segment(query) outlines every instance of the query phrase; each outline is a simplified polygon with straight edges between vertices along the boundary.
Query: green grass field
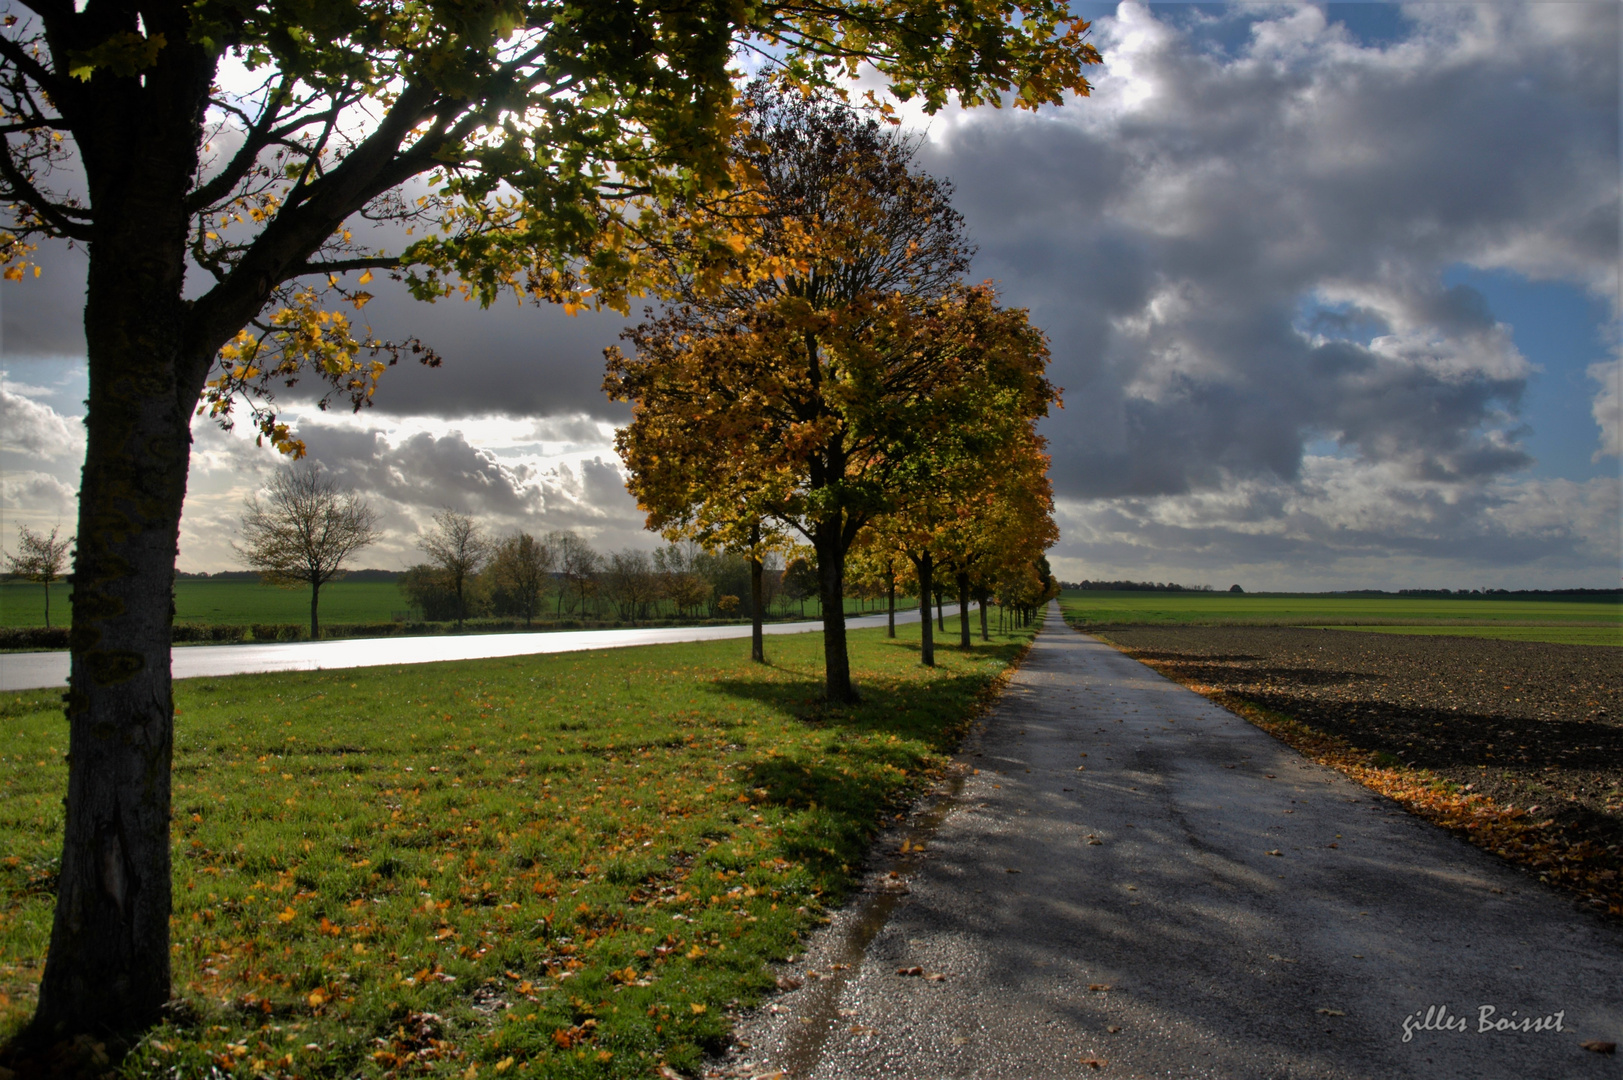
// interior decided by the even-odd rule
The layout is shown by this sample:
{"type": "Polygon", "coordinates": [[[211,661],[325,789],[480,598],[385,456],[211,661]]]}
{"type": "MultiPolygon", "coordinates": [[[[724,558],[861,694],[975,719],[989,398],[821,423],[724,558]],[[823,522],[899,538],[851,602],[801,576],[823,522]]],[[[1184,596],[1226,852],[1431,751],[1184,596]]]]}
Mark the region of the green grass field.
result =
{"type": "MultiPolygon", "coordinates": [[[[246,625],[254,623],[308,624],[309,594],[306,588],[291,589],[246,582],[180,579],[176,587],[176,622],[246,625]]],[[[390,582],[337,582],[322,587],[320,606],[321,621],[328,624],[387,622],[409,606],[396,585],[390,582]]],[[[0,627],[44,626],[44,587],[33,582],[0,582],[0,627]]],[[[52,585],[51,604],[52,625],[67,626],[70,620],[69,585],[60,582],[52,585]]],[[[806,618],[818,618],[820,605],[813,598],[805,604],[806,618]]],[[[800,605],[793,606],[786,617],[799,618],[800,605]]],[[[859,604],[855,599],[848,601],[850,611],[858,614],[859,604]]],[[[869,604],[864,611],[884,610],[869,604]]],[[[545,610],[552,611],[550,598],[545,610]]]]}
{"type": "MultiPolygon", "coordinates": [[[[306,588],[288,589],[248,582],[181,580],[176,584],[176,621],[244,625],[255,623],[308,623],[310,594],[306,588]]],[[[337,582],[322,587],[320,609],[322,621],[333,623],[389,622],[395,612],[405,611],[409,606],[396,585],[390,582],[337,582]]],[[[8,582],[0,585],[0,626],[42,626],[44,622],[44,587],[36,583],[8,582]]],[[[51,612],[53,625],[68,625],[71,613],[66,582],[52,585],[51,612]]]]}
{"type": "Polygon", "coordinates": [[[1067,590],[1060,600],[1066,619],[1074,625],[1127,624],[1186,625],[1291,625],[1393,633],[1453,635],[1584,644],[1623,645],[1623,604],[1613,597],[1584,600],[1439,599],[1400,597],[1350,597],[1292,594],[1168,593],[1067,590]]]}
{"type": "MultiPolygon", "coordinates": [[[[1030,635],[1002,636],[967,653],[940,648],[936,670],[919,668],[916,625],[891,642],[874,630],[851,634],[852,667],[865,703],[845,710],[821,706],[821,635],[769,638],[770,667],[749,664],[745,642],[721,642],[397,668],[191,680],[176,683],[177,735],[174,766],[175,992],[197,1010],[195,1022],[154,1030],[120,1075],[307,1078],[398,1075],[650,1077],[662,1061],[689,1070],[724,1042],[730,1007],[752,1001],[774,984],[768,963],[798,951],[798,940],[850,886],[875,830],[941,772],[969,719],[1030,635]]],[[[47,940],[62,827],[65,733],[56,692],[0,694],[0,1036],[15,1030],[28,1016],[47,940]]]]}

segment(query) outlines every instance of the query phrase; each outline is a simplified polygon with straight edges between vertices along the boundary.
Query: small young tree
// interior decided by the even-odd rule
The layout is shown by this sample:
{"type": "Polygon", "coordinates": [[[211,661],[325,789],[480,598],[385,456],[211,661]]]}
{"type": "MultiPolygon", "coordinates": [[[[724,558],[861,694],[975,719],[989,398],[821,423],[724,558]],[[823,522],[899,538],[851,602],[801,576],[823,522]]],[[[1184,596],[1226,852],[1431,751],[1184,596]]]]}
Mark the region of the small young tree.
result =
{"type": "Polygon", "coordinates": [[[240,529],[242,544],[233,546],[241,559],[270,583],[310,586],[310,636],[319,638],[319,594],[322,586],[342,574],[344,561],[379,538],[376,512],[358,493],[340,492],[332,480],[311,464],[286,468],[275,474],[262,499],[257,495],[248,496],[240,529]]]}
{"type": "Polygon", "coordinates": [[[457,598],[456,619],[458,630],[462,627],[467,614],[466,588],[469,579],[479,571],[491,553],[492,545],[482,528],[469,516],[447,508],[433,517],[435,526],[418,545],[443,572],[457,598]]]}
{"type": "Polygon", "coordinates": [[[36,532],[20,524],[17,554],[5,556],[9,573],[42,584],[44,588],[44,611],[46,628],[50,628],[50,585],[61,577],[74,537],[59,538],[60,527],[53,528],[48,536],[36,532]]]}
{"type": "Polygon", "coordinates": [[[819,594],[820,582],[814,554],[809,547],[797,546],[788,557],[782,575],[782,592],[792,602],[798,603],[801,617],[805,616],[805,600],[819,594]]]}
{"type": "Polygon", "coordinates": [[[522,615],[528,628],[538,612],[542,596],[550,582],[557,553],[547,544],[526,533],[521,532],[504,540],[497,547],[489,565],[498,613],[522,615]]]}

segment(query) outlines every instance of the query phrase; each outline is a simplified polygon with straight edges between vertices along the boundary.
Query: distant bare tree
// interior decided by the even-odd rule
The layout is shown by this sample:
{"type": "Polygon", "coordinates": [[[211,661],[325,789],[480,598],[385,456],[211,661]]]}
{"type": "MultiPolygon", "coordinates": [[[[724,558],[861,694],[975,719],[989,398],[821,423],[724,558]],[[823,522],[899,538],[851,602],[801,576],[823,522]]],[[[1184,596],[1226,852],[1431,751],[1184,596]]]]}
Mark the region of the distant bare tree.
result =
{"type": "Polygon", "coordinates": [[[621,614],[634,624],[640,614],[646,616],[649,609],[662,595],[659,576],[655,573],[652,561],[647,551],[629,548],[609,555],[604,577],[605,584],[621,614]]]}
{"type": "Polygon", "coordinates": [[[18,552],[5,557],[9,573],[43,584],[45,592],[45,606],[44,611],[46,628],[50,628],[50,584],[60,578],[74,540],[74,536],[59,538],[60,527],[53,528],[48,536],[35,532],[24,525],[19,525],[18,552]]]}
{"type": "Polygon", "coordinates": [[[498,609],[522,615],[528,628],[539,609],[542,595],[550,583],[557,556],[556,551],[548,544],[526,533],[521,532],[502,541],[496,548],[490,567],[498,609]]]}
{"type": "Polygon", "coordinates": [[[379,538],[378,514],[359,494],[339,491],[333,481],[310,465],[292,467],[276,473],[262,499],[257,494],[247,497],[241,527],[241,545],[232,544],[241,559],[270,583],[310,585],[310,637],[319,638],[318,596],[322,585],[342,574],[344,561],[379,538]]]}
{"type": "Polygon", "coordinates": [[[435,527],[418,545],[445,574],[457,598],[457,627],[461,628],[467,612],[465,589],[468,579],[477,573],[491,553],[492,545],[482,528],[469,516],[447,508],[434,516],[435,527]]]}
{"type": "Polygon", "coordinates": [[[602,562],[601,558],[581,537],[570,531],[556,531],[548,534],[546,541],[556,551],[556,569],[565,579],[567,588],[560,591],[559,607],[561,612],[566,593],[572,588],[576,592],[584,616],[587,597],[595,589],[595,576],[602,562]]]}
{"type": "Polygon", "coordinates": [[[663,597],[670,600],[678,617],[685,615],[690,609],[698,609],[709,601],[714,591],[712,586],[697,569],[697,563],[703,552],[695,543],[673,544],[655,551],[653,557],[654,569],[663,597]]]}

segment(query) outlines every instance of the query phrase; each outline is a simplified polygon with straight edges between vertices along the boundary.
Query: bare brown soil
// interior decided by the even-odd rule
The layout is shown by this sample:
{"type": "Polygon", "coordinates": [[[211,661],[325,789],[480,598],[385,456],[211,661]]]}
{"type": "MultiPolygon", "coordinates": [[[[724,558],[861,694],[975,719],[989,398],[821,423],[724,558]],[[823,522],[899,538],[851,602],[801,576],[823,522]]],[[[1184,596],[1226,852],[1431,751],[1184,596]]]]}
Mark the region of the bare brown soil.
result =
{"type": "Polygon", "coordinates": [[[1102,627],[1092,631],[1183,684],[1281,714],[1347,745],[1373,765],[1424,771],[1447,782],[1451,789],[1485,796],[1501,809],[1521,811],[1562,838],[1562,847],[1580,846],[1593,854],[1584,875],[1608,893],[1616,892],[1623,874],[1623,649],[1440,636],[1389,635],[1278,627],[1102,627]]]}

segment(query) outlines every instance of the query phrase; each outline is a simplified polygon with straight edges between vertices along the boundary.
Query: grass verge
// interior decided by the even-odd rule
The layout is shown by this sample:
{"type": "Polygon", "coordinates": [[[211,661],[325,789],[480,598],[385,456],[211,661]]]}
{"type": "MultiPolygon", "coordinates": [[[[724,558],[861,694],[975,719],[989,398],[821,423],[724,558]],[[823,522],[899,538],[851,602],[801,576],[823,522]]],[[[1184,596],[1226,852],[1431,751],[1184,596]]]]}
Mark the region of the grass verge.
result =
{"type": "MultiPolygon", "coordinates": [[[[936,776],[1031,634],[1002,635],[968,653],[940,648],[936,670],[917,667],[917,627],[892,642],[879,630],[851,633],[851,661],[864,704],[836,709],[821,703],[821,635],[769,639],[770,666],[749,665],[741,642],[721,642],[397,668],[191,680],[176,684],[174,988],[186,1007],[123,1062],[125,1076],[331,1077],[416,1075],[593,1077],[652,1076],[662,1065],[690,1071],[727,1042],[731,1014],[774,986],[769,962],[783,958],[852,884],[881,817],[908,803],[936,776]]],[[[28,1018],[48,935],[61,830],[65,735],[55,692],[0,694],[6,732],[0,787],[0,1034],[12,1034],[28,1018]]]]}
{"type": "Polygon", "coordinates": [[[1399,803],[1408,811],[1537,874],[1541,881],[1575,893],[1590,909],[1623,920],[1623,883],[1615,868],[1615,860],[1599,843],[1565,834],[1553,819],[1541,819],[1524,808],[1508,806],[1426,769],[1405,765],[1392,753],[1359,749],[1343,739],[1222,689],[1183,677],[1177,666],[1137,656],[1142,663],[1252,723],[1315,762],[1333,768],[1362,785],[1399,803]]]}

